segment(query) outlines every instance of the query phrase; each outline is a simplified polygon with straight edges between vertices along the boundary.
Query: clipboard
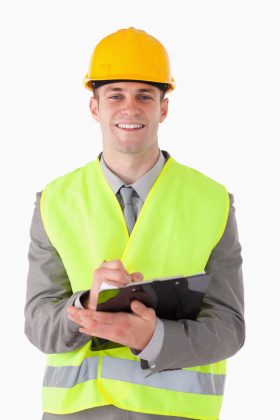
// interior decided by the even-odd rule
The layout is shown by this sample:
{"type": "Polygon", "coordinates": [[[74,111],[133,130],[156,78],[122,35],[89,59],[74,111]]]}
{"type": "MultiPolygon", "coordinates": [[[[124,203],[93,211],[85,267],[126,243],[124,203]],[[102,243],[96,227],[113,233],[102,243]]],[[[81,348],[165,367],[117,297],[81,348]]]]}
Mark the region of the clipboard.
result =
{"type": "MultiPolygon", "coordinates": [[[[99,293],[96,311],[117,312],[131,312],[130,305],[133,300],[137,300],[154,309],[158,318],[172,320],[188,319],[195,320],[200,311],[204,296],[211,280],[212,274],[208,273],[201,273],[191,276],[183,276],[179,275],[174,277],[156,278],[148,281],[133,283],[121,288],[113,288],[102,290],[99,293]]],[[[99,338],[93,337],[92,342],[92,350],[100,350],[122,346],[119,344],[104,340],[99,338]]]]}

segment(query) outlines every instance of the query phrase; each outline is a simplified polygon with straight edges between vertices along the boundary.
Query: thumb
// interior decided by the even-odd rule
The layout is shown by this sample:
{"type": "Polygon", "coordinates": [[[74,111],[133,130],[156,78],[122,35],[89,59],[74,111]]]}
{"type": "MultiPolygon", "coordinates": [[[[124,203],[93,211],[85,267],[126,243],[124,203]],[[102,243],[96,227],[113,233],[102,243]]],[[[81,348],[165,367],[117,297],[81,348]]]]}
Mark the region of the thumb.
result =
{"type": "Polygon", "coordinates": [[[135,314],[143,319],[147,321],[153,320],[154,310],[145,306],[145,305],[138,301],[135,300],[131,302],[131,305],[130,305],[133,312],[135,314]]]}

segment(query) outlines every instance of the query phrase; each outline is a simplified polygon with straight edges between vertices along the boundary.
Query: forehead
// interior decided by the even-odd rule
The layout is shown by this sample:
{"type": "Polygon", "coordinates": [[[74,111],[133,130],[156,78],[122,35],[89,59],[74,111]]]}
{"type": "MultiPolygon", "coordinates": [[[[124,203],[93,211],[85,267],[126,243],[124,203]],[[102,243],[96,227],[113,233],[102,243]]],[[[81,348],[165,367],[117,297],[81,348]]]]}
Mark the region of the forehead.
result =
{"type": "Polygon", "coordinates": [[[138,92],[146,93],[150,93],[155,95],[161,92],[160,91],[157,87],[145,83],[139,82],[114,82],[102,86],[99,88],[99,92],[105,94],[109,92],[113,92],[134,93],[140,93],[138,92]]]}

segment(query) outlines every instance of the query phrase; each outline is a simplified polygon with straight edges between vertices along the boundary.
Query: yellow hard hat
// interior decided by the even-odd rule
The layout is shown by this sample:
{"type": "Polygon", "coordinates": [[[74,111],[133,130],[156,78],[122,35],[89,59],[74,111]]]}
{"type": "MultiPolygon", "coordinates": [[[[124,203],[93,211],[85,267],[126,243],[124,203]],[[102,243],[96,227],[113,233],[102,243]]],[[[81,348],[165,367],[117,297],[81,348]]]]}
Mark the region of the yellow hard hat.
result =
{"type": "Polygon", "coordinates": [[[107,36],[98,43],[93,52],[91,59],[88,73],[84,79],[84,83],[85,87],[91,90],[93,89],[93,82],[97,82],[96,86],[100,85],[102,81],[114,81],[125,80],[149,82],[162,84],[166,85],[165,89],[167,93],[173,90],[175,86],[175,82],[171,75],[169,59],[167,52],[163,45],[155,38],[143,31],[131,27],[127,29],[121,29],[114,33],[107,36]]]}

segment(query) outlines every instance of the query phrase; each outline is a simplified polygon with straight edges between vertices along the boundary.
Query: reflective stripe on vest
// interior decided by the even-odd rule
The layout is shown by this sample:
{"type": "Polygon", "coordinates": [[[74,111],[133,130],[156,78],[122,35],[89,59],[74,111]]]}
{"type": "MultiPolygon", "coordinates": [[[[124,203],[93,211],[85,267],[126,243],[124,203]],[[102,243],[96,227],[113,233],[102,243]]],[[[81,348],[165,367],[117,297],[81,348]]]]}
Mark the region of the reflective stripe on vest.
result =
{"type": "MultiPolygon", "coordinates": [[[[128,360],[104,356],[103,359],[101,375],[102,378],[134,383],[139,384],[144,386],[148,386],[181,392],[185,392],[197,394],[218,395],[223,395],[225,380],[225,375],[221,374],[207,374],[195,371],[183,370],[162,372],[150,377],[146,377],[146,371],[141,369],[137,361],[128,360]]],[[[46,370],[44,381],[44,386],[49,387],[69,388],[86,381],[97,379],[98,358],[93,357],[85,359],[80,366],[66,366],[58,367],[48,366],[46,370]]]]}
{"type": "MultiPolygon", "coordinates": [[[[103,175],[98,159],[82,168],[53,181],[43,192],[41,202],[41,212],[44,226],[49,238],[61,257],[69,278],[73,292],[90,289],[92,283],[92,272],[105,260],[121,259],[128,272],[142,271],[145,280],[179,274],[190,275],[203,271],[211,252],[224,232],[229,210],[229,196],[224,187],[200,173],[169,158],[147,197],[132,232],[129,237],[121,207],[103,175]]],[[[91,353],[90,342],[71,352],[50,355],[43,388],[43,399],[44,411],[52,413],[65,414],[107,404],[113,404],[126,410],[162,415],[204,419],[217,419],[220,411],[225,374],[225,361],[195,368],[161,372],[146,378],[147,371],[142,371],[137,358],[126,347],[91,353]]]]}
{"type": "Polygon", "coordinates": [[[97,378],[98,357],[85,358],[80,366],[61,366],[57,367],[53,366],[48,366],[46,369],[43,384],[43,386],[47,387],[51,387],[70,388],[80,383],[95,379],[97,378]]]}
{"type": "Polygon", "coordinates": [[[103,356],[102,373],[102,378],[112,379],[120,381],[135,383],[142,385],[181,392],[185,392],[197,394],[220,395],[223,395],[225,380],[225,375],[219,375],[207,374],[194,371],[182,370],[176,370],[161,372],[155,375],[148,377],[146,371],[141,369],[138,362],[130,360],[119,359],[103,356]]]}

